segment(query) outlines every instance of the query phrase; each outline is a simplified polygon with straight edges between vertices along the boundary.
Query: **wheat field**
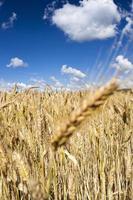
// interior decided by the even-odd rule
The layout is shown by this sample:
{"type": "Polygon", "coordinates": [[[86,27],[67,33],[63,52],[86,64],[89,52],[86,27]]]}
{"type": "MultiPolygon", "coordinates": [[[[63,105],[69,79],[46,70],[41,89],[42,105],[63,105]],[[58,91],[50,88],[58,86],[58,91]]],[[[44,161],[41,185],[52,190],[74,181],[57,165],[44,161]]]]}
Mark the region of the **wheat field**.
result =
{"type": "Polygon", "coordinates": [[[0,92],[0,184],[0,200],[93,200],[133,200],[133,90],[118,90],[115,88],[113,94],[108,93],[104,94],[104,98],[99,96],[98,102],[93,103],[88,103],[86,107],[78,112],[78,108],[82,108],[83,104],[87,100],[97,100],[91,98],[94,92],[84,91],[53,91],[48,87],[44,92],[40,92],[34,89],[18,92],[16,90],[9,92],[0,92]],[[75,117],[72,122],[72,113],[76,110],[79,114],[75,115],[79,117],[75,123],[75,117]],[[73,122],[71,131],[65,126],[73,122]]]}

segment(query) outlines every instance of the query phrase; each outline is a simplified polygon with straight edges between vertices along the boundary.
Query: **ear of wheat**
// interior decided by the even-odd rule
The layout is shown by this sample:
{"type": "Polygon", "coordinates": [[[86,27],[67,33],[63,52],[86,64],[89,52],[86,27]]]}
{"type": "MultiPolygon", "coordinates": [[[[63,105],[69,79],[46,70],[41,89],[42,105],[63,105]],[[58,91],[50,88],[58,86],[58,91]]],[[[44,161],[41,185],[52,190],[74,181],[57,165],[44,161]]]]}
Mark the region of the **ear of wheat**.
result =
{"type": "Polygon", "coordinates": [[[61,146],[65,144],[68,140],[69,138],[74,132],[79,125],[84,121],[86,117],[90,116],[93,112],[95,110],[99,107],[104,104],[104,103],[111,94],[113,94],[114,91],[117,90],[118,86],[117,81],[116,79],[112,79],[108,84],[102,87],[95,91],[93,95],[87,100],[83,101],[83,102],[80,109],[75,112],[72,113],[70,117],[70,120],[59,128],[58,133],[54,135],[53,136],[51,143],[54,148],[54,150],[57,150],[59,146],[61,146]]]}

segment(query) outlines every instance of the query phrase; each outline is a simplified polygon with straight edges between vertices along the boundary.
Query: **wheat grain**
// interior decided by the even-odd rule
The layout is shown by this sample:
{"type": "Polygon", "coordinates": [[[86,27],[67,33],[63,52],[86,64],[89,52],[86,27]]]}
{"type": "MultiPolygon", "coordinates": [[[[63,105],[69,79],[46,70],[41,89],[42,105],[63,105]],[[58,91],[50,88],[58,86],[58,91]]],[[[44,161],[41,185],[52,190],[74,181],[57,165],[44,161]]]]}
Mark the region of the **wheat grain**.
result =
{"type": "Polygon", "coordinates": [[[80,109],[75,112],[72,113],[70,117],[70,120],[60,128],[59,127],[58,133],[53,136],[51,143],[55,150],[60,146],[64,145],[72,134],[73,134],[77,127],[83,122],[86,117],[91,115],[93,110],[94,110],[102,105],[105,101],[118,87],[118,85],[116,79],[113,79],[112,81],[107,84],[107,85],[102,87],[96,91],[95,92],[89,99],[83,102],[80,109]]]}

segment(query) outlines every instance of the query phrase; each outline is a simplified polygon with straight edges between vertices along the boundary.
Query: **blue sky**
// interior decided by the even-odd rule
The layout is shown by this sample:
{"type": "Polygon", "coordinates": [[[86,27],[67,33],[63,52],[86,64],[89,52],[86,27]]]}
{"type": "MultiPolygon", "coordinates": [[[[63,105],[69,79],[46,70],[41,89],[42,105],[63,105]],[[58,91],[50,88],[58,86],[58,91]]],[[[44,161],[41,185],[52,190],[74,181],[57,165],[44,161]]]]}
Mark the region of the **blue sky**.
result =
{"type": "Polygon", "coordinates": [[[73,87],[77,85],[85,86],[87,87],[91,82],[95,82],[97,77],[103,74],[106,79],[109,79],[115,69],[123,71],[123,65],[126,66],[126,74],[128,74],[128,70],[133,67],[133,58],[132,54],[133,50],[132,39],[133,27],[132,0],[88,0],[90,1],[84,0],[80,2],[77,0],[68,0],[68,4],[64,1],[33,0],[23,1],[14,0],[10,1],[6,0],[0,0],[0,73],[0,84],[15,83],[31,84],[31,82],[47,83],[52,84],[58,87],[62,86],[73,87]],[[81,76],[83,72],[85,76],[81,76]],[[111,69],[110,65],[114,66],[111,69]],[[102,11],[105,11],[104,15],[102,11]]]}

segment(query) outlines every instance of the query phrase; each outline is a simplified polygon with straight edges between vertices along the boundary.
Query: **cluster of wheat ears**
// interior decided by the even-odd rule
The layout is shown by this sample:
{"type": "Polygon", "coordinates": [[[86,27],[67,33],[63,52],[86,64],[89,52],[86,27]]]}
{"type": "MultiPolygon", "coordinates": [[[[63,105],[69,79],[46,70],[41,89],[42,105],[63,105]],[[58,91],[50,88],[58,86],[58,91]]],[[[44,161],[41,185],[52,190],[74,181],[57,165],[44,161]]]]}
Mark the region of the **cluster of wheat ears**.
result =
{"type": "Polygon", "coordinates": [[[0,95],[0,185],[0,200],[42,200],[46,199],[51,200],[133,200],[133,106],[133,94],[132,90],[124,91],[118,89],[117,79],[114,79],[106,85],[94,91],[53,91],[48,88],[43,92],[31,89],[25,91],[17,92],[16,88],[11,92],[1,92],[0,95]]]}

